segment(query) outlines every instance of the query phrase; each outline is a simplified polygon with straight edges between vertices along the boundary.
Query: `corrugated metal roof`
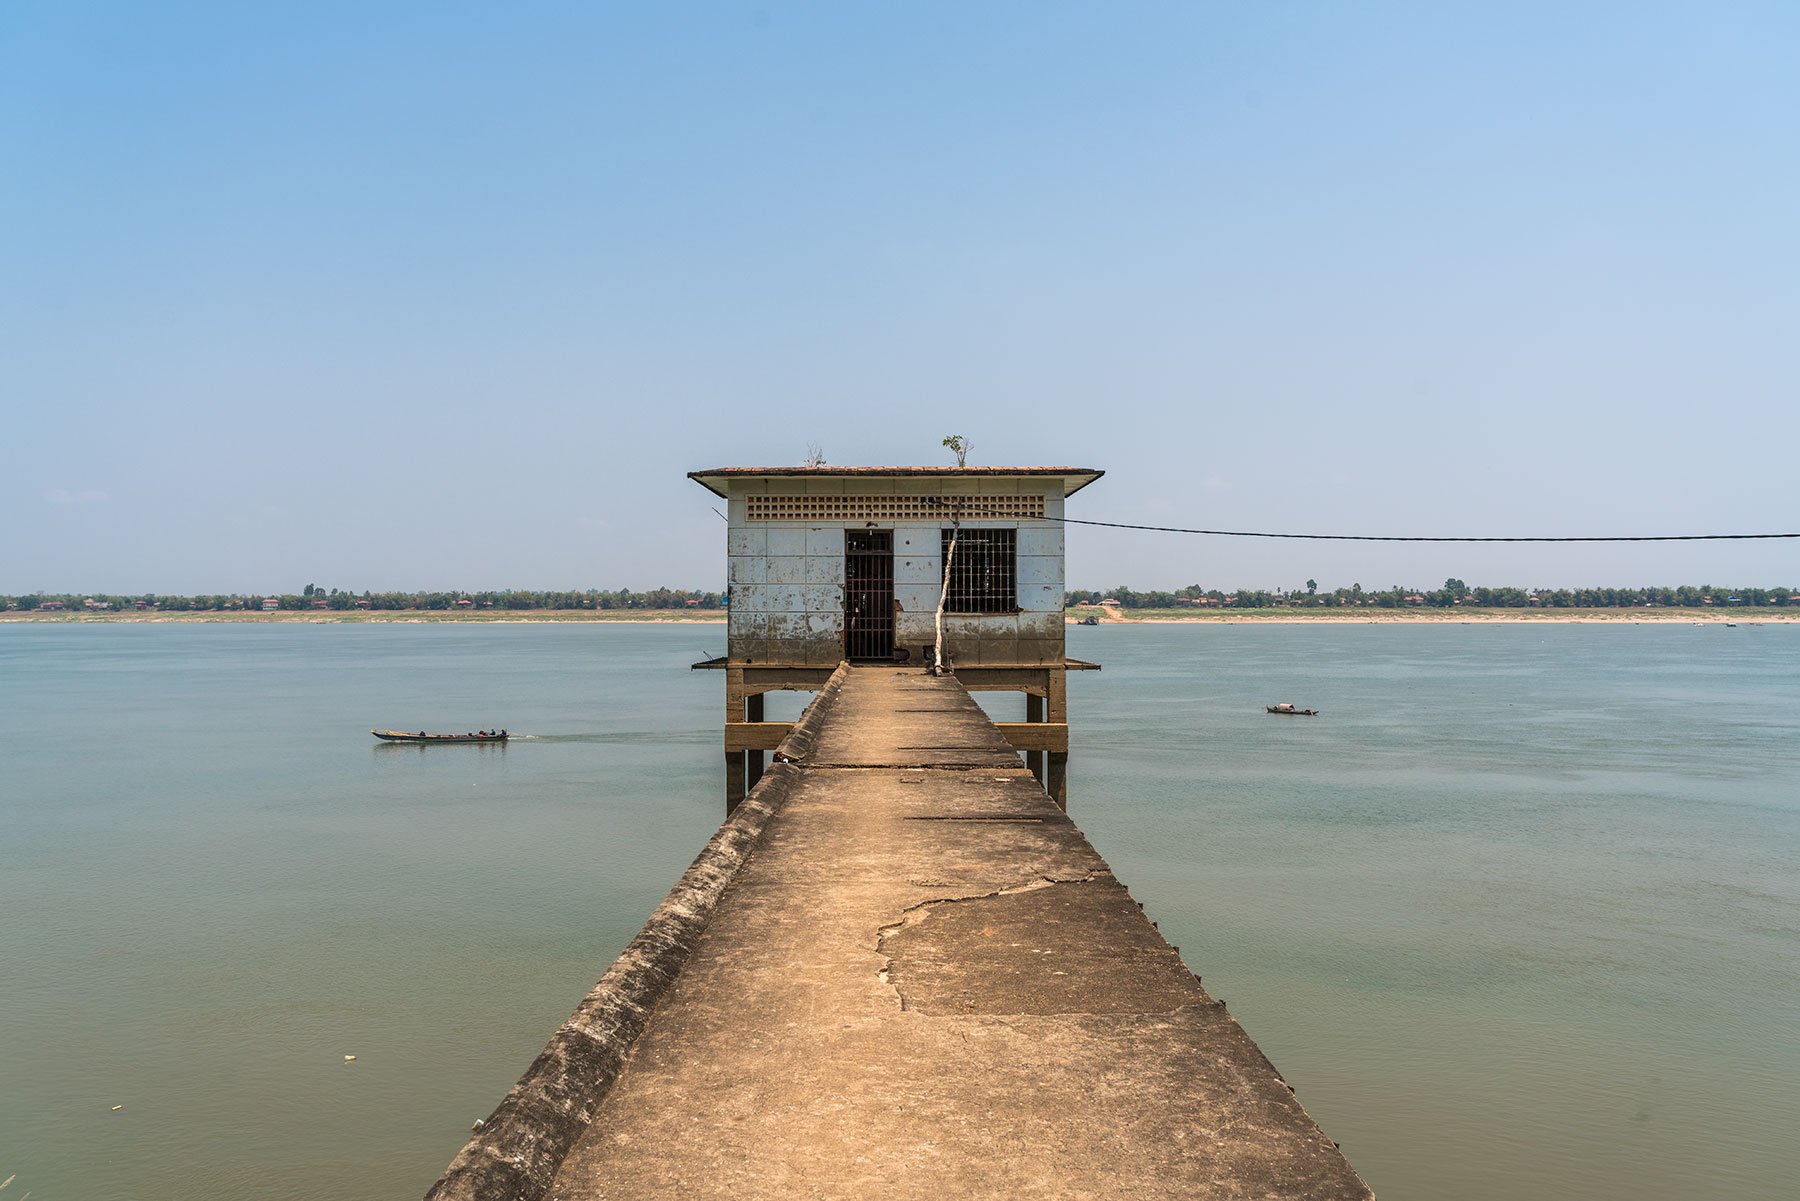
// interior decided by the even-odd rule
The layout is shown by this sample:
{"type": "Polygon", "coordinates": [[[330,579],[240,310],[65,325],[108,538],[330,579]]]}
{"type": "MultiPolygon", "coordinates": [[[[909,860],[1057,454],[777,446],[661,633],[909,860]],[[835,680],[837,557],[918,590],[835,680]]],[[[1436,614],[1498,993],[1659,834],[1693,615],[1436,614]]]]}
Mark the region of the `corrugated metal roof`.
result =
{"type": "Polygon", "coordinates": [[[690,472],[687,476],[721,497],[728,496],[722,483],[736,479],[769,478],[857,478],[932,477],[948,479],[991,477],[1065,477],[1064,496],[1069,495],[1104,475],[1104,470],[1069,466],[985,466],[963,467],[917,466],[869,466],[855,467],[826,465],[818,467],[731,467],[690,472]]]}

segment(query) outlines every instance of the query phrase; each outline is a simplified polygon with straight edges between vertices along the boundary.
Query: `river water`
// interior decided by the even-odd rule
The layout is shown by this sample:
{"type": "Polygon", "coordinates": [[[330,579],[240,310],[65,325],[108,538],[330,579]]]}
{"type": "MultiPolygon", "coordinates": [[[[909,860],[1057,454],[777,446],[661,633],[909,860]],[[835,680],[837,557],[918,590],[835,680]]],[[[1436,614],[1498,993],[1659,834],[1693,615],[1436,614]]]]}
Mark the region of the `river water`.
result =
{"type": "MultiPolygon", "coordinates": [[[[1222,997],[1385,1199],[1790,1197],[1800,1167],[1800,626],[1204,626],[1070,629],[1071,653],[1106,667],[1071,679],[1071,812],[1215,995],[1222,997]],[[1275,699],[1323,709],[1316,719],[1264,715],[1275,699]]],[[[722,816],[722,678],[686,665],[723,649],[716,625],[0,625],[0,1179],[41,1201],[418,1197],[635,931],[722,816]],[[376,746],[368,729],[507,726],[522,737],[506,748],[376,746]]],[[[1018,718],[1022,703],[989,697],[997,716],[1018,718]]]]}

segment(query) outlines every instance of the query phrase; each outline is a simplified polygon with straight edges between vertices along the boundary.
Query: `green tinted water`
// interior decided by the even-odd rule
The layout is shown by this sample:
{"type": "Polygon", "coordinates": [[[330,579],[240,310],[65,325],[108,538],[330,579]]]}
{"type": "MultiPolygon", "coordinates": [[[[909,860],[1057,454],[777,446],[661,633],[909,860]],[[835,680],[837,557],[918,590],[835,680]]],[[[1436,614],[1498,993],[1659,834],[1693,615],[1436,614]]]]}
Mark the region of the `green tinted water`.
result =
{"type": "MultiPolygon", "coordinates": [[[[1107,668],[1073,680],[1072,812],[1216,995],[1223,996],[1384,1199],[1790,1197],[1800,1085],[1800,628],[1201,627],[1071,630],[1072,652],[1107,668]],[[1267,717],[1272,700],[1320,707],[1319,719],[1267,717]]],[[[0,626],[0,1177],[37,1199],[417,1197],[644,919],[719,820],[721,678],[685,666],[718,648],[716,628],[606,626],[94,626],[0,626]],[[369,727],[468,729],[489,723],[536,736],[500,748],[375,746],[369,727]]]]}

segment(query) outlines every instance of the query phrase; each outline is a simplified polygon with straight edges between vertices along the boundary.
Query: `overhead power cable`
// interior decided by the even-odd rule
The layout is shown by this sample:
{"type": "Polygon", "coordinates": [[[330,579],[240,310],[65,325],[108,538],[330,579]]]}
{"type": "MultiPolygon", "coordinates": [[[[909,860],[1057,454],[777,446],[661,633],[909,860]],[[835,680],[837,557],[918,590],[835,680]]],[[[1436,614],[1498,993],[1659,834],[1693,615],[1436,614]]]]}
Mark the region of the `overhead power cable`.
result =
{"type": "MultiPolygon", "coordinates": [[[[1413,536],[1299,533],[1205,529],[1113,522],[1084,519],[1044,517],[1047,521],[1109,528],[1223,537],[1304,540],[1437,543],[1618,543],[1800,539],[1800,533],[1704,534],[1618,536],[1413,536]]],[[[984,516],[1016,518],[1017,514],[995,511],[978,514],[984,516]]],[[[955,506],[968,516],[969,510],[960,505],[955,506]]]]}
{"type": "Polygon", "coordinates": [[[1080,524],[1115,528],[1228,537],[1288,539],[1397,542],[1466,543],[1606,543],[1794,539],[1800,538],[1800,533],[1712,534],[1619,536],[1518,536],[1500,537],[1355,535],[1213,530],[1143,525],[1064,518],[1059,520],[1066,524],[1080,524]]]}

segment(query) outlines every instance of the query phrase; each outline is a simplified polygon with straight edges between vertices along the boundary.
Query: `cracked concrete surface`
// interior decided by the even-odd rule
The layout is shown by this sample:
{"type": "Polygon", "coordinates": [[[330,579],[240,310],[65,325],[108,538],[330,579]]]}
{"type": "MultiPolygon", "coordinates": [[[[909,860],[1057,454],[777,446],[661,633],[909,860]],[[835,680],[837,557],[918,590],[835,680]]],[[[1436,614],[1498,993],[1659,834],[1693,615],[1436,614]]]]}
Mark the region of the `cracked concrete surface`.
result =
{"type": "Polygon", "coordinates": [[[980,896],[928,902],[912,908],[901,922],[883,929],[879,947],[888,960],[884,978],[899,992],[903,1009],[935,1014],[1012,1013],[1157,1013],[1203,1002],[1192,976],[1178,956],[1145,921],[1115,923],[1111,917],[1136,907],[1122,886],[1101,872],[1076,880],[1042,880],[980,896]],[[1109,932],[1103,941],[1094,936],[1101,927],[1109,932]]]}
{"type": "Polygon", "coordinates": [[[770,822],[552,1184],[552,1198],[829,1197],[1363,1198],[1372,1195],[1256,1047],[1163,940],[1074,824],[1044,794],[988,720],[955,682],[899,668],[852,669],[825,712],[784,805],[770,822]]]}

